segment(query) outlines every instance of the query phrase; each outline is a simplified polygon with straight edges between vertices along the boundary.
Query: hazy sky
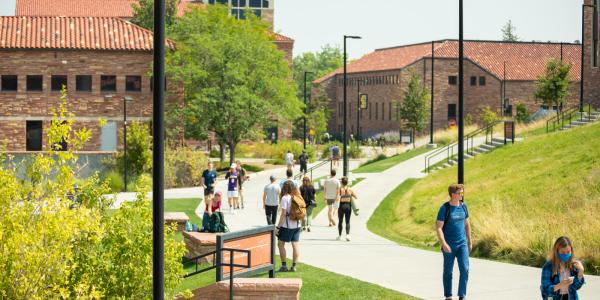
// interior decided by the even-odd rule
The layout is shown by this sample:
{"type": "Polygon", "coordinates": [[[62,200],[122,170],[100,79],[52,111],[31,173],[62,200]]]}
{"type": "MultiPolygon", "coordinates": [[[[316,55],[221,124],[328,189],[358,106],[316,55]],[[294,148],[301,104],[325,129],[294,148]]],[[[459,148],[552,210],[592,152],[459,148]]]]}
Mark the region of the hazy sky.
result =
{"type": "MultiPolygon", "coordinates": [[[[361,35],[363,40],[349,40],[348,49],[350,57],[357,58],[377,48],[387,47],[432,40],[433,39],[458,38],[458,0],[273,0],[275,4],[275,30],[295,39],[295,55],[308,51],[317,51],[325,44],[342,45],[342,35],[361,35]]],[[[465,10],[465,39],[501,39],[501,28],[510,18],[517,29],[517,35],[523,40],[532,40],[572,42],[581,38],[581,0],[464,0],[465,10]]],[[[0,15],[14,15],[14,0],[0,0],[0,15]]]]}

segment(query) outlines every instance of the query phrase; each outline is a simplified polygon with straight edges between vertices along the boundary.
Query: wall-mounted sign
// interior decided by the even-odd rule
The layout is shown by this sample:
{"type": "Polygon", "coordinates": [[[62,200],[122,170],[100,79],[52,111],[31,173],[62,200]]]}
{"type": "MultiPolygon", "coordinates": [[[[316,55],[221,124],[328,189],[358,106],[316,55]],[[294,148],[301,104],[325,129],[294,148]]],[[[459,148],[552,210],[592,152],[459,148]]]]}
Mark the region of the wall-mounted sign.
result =
{"type": "Polygon", "coordinates": [[[359,98],[360,109],[367,109],[368,107],[368,94],[361,94],[360,93],[359,98]]]}
{"type": "Polygon", "coordinates": [[[511,140],[514,145],[515,137],[515,122],[513,121],[505,121],[504,124],[504,144],[507,144],[507,140],[511,140]]]}

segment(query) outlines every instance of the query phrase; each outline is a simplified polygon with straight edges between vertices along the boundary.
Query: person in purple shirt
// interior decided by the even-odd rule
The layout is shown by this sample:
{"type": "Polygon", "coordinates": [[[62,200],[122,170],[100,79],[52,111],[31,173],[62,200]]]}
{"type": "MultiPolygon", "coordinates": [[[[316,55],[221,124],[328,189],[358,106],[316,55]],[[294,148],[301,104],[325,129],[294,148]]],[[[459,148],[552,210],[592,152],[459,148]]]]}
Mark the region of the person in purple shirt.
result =
{"type": "Polygon", "coordinates": [[[230,167],[230,171],[226,173],[225,179],[229,182],[227,183],[228,189],[227,194],[230,211],[230,213],[235,213],[234,210],[239,208],[238,197],[239,199],[238,189],[239,185],[238,181],[239,179],[238,177],[237,166],[234,162],[230,167]]]}

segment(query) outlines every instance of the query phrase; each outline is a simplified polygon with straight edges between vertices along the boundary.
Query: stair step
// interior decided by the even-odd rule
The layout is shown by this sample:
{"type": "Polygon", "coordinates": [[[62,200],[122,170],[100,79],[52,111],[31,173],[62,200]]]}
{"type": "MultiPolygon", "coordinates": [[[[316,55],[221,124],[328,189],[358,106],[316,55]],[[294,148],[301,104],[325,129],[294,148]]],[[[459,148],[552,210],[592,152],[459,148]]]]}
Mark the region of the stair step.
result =
{"type": "Polygon", "coordinates": [[[447,168],[451,167],[451,165],[447,163],[443,164],[443,166],[442,164],[443,168],[447,168]]]}
{"type": "Polygon", "coordinates": [[[500,142],[493,141],[492,144],[493,145],[497,147],[501,147],[504,146],[504,141],[500,142]]]}
{"type": "Polygon", "coordinates": [[[479,147],[485,149],[489,150],[492,150],[496,148],[494,145],[486,144],[484,144],[479,147]]]}
{"type": "Polygon", "coordinates": [[[489,150],[481,147],[477,147],[479,148],[475,148],[474,151],[475,153],[480,154],[484,154],[488,152],[489,152],[489,150]]]}
{"type": "Polygon", "coordinates": [[[450,160],[448,163],[452,166],[456,165],[458,162],[454,160],[450,160]]]}
{"type": "Polygon", "coordinates": [[[577,126],[585,125],[589,123],[588,121],[574,121],[573,120],[572,125],[579,125],[577,126]]]}
{"type": "Polygon", "coordinates": [[[497,142],[503,144],[504,144],[504,139],[502,138],[503,139],[498,138],[494,138],[493,137],[492,142],[497,142]]]}

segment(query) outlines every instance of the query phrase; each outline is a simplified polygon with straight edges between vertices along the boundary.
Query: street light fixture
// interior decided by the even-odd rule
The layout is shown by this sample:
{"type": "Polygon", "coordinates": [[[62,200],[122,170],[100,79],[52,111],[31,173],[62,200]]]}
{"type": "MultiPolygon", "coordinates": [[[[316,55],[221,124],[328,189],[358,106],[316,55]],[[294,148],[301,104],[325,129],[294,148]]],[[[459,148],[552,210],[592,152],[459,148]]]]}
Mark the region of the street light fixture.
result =
{"type": "Polygon", "coordinates": [[[124,191],[127,192],[127,185],[128,181],[127,170],[128,172],[127,165],[127,102],[133,101],[133,98],[130,96],[125,96],[122,98],[123,102],[123,129],[124,159],[124,191]]]}
{"type": "Polygon", "coordinates": [[[307,150],[306,149],[307,131],[307,116],[308,110],[307,89],[307,75],[310,74],[314,74],[314,72],[306,71],[304,73],[304,100],[305,108],[303,122],[303,132],[304,130],[303,139],[303,149],[307,150]]]}
{"type": "Polygon", "coordinates": [[[350,36],[344,35],[344,52],[343,54],[344,64],[343,85],[344,83],[343,96],[343,106],[344,104],[343,113],[343,176],[348,176],[348,166],[347,143],[348,145],[347,136],[347,43],[347,39],[361,39],[361,36],[350,36]]]}
{"type": "Polygon", "coordinates": [[[459,0],[459,76],[458,80],[459,82],[459,88],[458,111],[458,184],[464,184],[464,79],[463,81],[464,73],[464,49],[463,26],[463,0],[459,0]]]}

